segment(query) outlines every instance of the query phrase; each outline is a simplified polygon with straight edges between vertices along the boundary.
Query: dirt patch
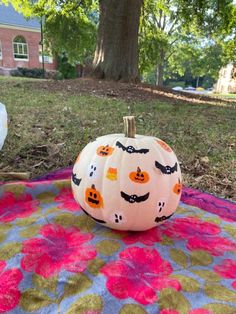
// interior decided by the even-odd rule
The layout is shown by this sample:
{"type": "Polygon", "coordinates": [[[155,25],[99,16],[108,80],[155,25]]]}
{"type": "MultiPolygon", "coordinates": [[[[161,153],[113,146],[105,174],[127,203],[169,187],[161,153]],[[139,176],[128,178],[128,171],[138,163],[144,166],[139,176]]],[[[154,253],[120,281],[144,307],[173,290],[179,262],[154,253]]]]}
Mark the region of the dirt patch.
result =
{"type": "Polygon", "coordinates": [[[182,92],[176,92],[168,88],[162,88],[146,84],[129,84],[110,81],[98,80],[91,78],[82,78],[78,79],[72,80],[30,82],[26,83],[29,88],[46,90],[51,91],[67,93],[71,95],[75,94],[78,95],[88,95],[88,94],[99,97],[104,97],[122,99],[129,102],[136,101],[155,101],[155,100],[174,103],[203,103],[229,105],[234,104],[236,107],[236,100],[220,99],[221,98],[182,92]]]}

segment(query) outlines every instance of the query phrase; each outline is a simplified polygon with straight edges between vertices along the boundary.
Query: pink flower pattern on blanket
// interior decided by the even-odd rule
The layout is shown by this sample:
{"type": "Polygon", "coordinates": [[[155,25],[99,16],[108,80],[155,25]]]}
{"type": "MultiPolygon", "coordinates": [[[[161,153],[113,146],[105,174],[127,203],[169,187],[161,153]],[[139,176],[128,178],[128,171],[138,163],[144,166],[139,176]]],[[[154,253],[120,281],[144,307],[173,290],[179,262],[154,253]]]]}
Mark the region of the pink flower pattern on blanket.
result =
{"type": "Polygon", "coordinates": [[[76,205],[70,189],[71,173],[61,178],[59,172],[56,177],[33,182],[0,183],[0,313],[25,314],[34,312],[41,313],[73,313],[82,310],[84,314],[119,313],[200,314],[227,313],[235,313],[236,303],[236,264],[235,260],[236,230],[236,203],[216,198],[211,195],[184,188],[183,194],[185,202],[180,204],[182,210],[177,211],[175,215],[156,228],[142,232],[122,232],[107,229],[105,225],[96,224],[76,205]],[[214,273],[218,274],[217,283],[212,282],[214,273]]]}
{"type": "Polygon", "coordinates": [[[71,190],[70,188],[63,188],[55,198],[55,201],[58,202],[59,202],[58,208],[61,209],[65,210],[65,209],[70,211],[72,212],[81,210],[78,204],[76,203],[71,190]]]}
{"type": "MultiPolygon", "coordinates": [[[[222,264],[217,265],[214,267],[214,271],[220,275],[222,277],[228,279],[236,279],[236,260],[229,259],[225,259],[220,263],[222,264]]],[[[232,286],[235,290],[236,289],[236,280],[232,282],[232,286]]]]}
{"type": "Polygon", "coordinates": [[[39,208],[36,207],[40,204],[38,200],[34,200],[30,194],[25,194],[18,197],[14,195],[14,194],[10,192],[7,192],[1,197],[0,202],[0,223],[4,221],[4,223],[13,221],[17,218],[24,218],[28,216],[33,215],[31,214],[39,208]]]}
{"type": "Polygon", "coordinates": [[[114,296],[120,299],[132,298],[136,301],[144,305],[153,303],[157,301],[157,290],[170,287],[180,291],[181,286],[178,280],[168,277],[172,272],[172,267],[170,263],[162,258],[156,249],[151,249],[136,247],[132,247],[124,250],[119,254],[119,259],[111,262],[104,266],[101,271],[107,278],[106,286],[110,293],[114,296]]]}
{"type": "Polygon", "coordinates": [[[223,254],[227,251],[232,251],[236,250],[236,243],[226,238],[217,235],[221,232],[221,228],[213,223],[203,221],[195,217],[187,217],[185,218],[176,218],[169,222],[168,227],[166,224],[162,226],[162,231],[168,236],[174,239],[180,239],[187,240],[187,248],[190,250],[204,250],[213,255],[218,256],[223,254]]]}
{"type": "MultiPolygon", "coordinates": [[[[156,228],[152,228],[152,229],[142,232],[127,232],[127,234],[123,239],[124,243],[126,244],[143,243],[144,245],[151,246],[158,242],[162,241],[160,229],[156,228]]],[[[120,234],[122,234],[121,231],[120,234]]]]}
{"type": "Polygon", "coordinates": [[[21,265],[24,270],[37,273],[45,278],[48,278],[57,274],[63,269],[72,272],[82,272],[86,269],[88,261],[96,257],[96,249],[91,245],[85,243],[93,238],[93,234],[81,233],[79,229],[74,227],[64,228],[62,226],[54,224],[49,224],[42,227],[40,231],[42,238],[35,238],[24,241],[22,252],[24,256],[21,261],[21,265]]]}
{"type": "Polygon", "coordinates": [[[0,313],[4,313],[13,309],[18,305],[20,300],[21,294],[18,287],[19,284],[23,278],[23,276],[20,270],[16,268],[8,269],[3,270],[5,269],[6,265],[5,261],[0,260],[0,313]]]}

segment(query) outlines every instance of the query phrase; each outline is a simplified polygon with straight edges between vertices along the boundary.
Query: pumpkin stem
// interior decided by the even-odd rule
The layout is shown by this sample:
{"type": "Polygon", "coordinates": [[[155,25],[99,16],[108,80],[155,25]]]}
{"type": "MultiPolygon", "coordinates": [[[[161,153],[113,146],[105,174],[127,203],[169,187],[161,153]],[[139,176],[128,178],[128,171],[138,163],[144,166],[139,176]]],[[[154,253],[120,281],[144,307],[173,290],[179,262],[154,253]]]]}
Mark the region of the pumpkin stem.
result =
{"type": "Polygon", "coordinates": [[[124,118],[123,116],[124,125],[124,129],[125,137],[134,138],[135,138],[136,129],[135,126],[135,120],[134,116],[125,116],[124,118]]]}
{"type": "Polygon", "coordinates": [[[140,167],[137,167],[137,173],[140,173],[141,171],[140,167]]]}
{"type": "Polygon", "coordinates": [[[93,185],[92,183],[91,188],[92,189],[96,190],[95,187],[94,183],[93,185]]]}

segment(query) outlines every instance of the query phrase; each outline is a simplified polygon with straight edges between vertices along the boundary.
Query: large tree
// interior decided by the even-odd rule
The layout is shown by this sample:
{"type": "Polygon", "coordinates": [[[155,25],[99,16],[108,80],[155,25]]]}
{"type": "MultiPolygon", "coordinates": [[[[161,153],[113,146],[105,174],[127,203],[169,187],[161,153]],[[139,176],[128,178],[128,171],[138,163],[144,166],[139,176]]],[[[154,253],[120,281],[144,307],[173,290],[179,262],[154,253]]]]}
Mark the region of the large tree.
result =
{"type": "Polygon", "coordinates": [[[95,72],[100,78],[104,78],[116,80],[135,81],[139,79],[138,66],[138,39],[139,25],[142,2],[142,0],[100,0],[99,3],[100,15],[97,42],[97,46],[94,58],[94,62],[95,72]]]}

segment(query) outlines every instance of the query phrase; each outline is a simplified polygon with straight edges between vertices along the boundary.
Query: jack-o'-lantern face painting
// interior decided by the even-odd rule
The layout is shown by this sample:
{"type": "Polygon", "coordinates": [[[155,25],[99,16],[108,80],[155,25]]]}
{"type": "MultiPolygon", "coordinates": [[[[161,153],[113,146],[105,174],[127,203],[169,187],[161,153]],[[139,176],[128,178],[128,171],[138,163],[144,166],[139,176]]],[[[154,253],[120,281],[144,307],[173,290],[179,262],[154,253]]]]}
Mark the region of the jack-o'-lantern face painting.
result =
{"type": "Polygon", "coordinates": [[[180,183],[180,179],[178,179],[178,183],[175,184],[173,188],[173,192],[178,195],[181,193],[182,189],[182,184],[180,183]]]}
{"type": "Polygon", "coordinates": [[[109,156],[113,153],[114,149],[115,148],[113,148],[108,145],[104,146],[101,146],[97,148],[97,155],[100,156],[104,157],[109,156]]]}
{"type": "Polygon", "coordinates": [[[94,184],[90,187],[92,188],[87,188],[85,192],[85,201],[90,207],[95,208],[102,208],[103,206],[103,199],[99,191],[97,191],[94,184]]]}
{"type": "Polygon", "coordinates": [[[147,172],[143,171],[138,167],[137,166],[137,171],[133,172],[132,171],[129,175],[129,177],[133,182],[138,183],[145,183],[149,181],[149,174],[147,172]]]}

